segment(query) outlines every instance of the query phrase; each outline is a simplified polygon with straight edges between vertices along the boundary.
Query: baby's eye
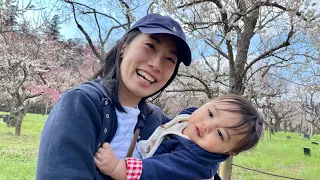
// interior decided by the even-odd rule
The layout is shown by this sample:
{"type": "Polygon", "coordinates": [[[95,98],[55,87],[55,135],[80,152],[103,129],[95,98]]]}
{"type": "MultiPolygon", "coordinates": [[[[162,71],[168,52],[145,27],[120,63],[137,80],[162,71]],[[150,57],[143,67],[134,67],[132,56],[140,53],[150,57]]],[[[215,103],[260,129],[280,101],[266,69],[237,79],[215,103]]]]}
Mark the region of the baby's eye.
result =
{"type": "Polygon", "coordinates": [[[221,131],[218,129],[217,130],[218,135],[221,137],[222,141],[223,140],[223,136],[221,131]]]}
{"type": "Polygon", "coordinates": [[[208,115],[211,117],[213,117],[213,115],[211,111],[209,109],[208,111],[208,115]]]}

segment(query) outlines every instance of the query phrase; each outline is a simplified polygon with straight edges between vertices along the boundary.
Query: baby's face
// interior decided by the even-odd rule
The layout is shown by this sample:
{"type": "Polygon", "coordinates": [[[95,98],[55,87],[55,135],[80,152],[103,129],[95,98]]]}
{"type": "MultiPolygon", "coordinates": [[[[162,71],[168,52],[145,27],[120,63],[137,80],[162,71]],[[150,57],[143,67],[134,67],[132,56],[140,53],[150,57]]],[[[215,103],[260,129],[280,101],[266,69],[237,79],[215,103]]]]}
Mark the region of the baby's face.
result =
{"type": "Polygon", "coordinates": [[[237,108],[236,106],[226,102],[222,100],[214,100],[205,104],[198,109],[192,113],[190,120],[188,121],[188,125],[183,131],[184,134],[188,136],[190,140],[194,142],[202,148],[210,152],[218,153],[223,154],[227,154],[231,155],[234,154],[232,151],[238,142],[245,137],[245,134],[238,135],[236,130],[224,127],[234,126],[239,122],[241,118],[241,114],[233,112],[223,111],[225,110],[237,108]]]}

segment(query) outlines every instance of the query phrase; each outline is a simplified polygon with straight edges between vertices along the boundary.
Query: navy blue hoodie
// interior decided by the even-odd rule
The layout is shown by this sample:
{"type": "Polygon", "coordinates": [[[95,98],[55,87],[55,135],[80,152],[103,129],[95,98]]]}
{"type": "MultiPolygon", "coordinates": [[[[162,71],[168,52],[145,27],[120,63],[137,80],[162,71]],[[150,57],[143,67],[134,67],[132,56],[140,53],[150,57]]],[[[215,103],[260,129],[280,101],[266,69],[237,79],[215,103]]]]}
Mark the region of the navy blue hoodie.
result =
{"type": "MultiPolygon", "coordinates": [[[[117,129],[117,119],[114,105],[99,80],[82,84],[64,93],[59,100],[50,114],[46,122],[41,135],[40,143],[36,176],[36,180],[55,180],[66,179],[70,180],[111,179],[100,173],[94,162],[94,156],[99,146],[105,142],[111,142],[112,139],[117,129]]],[[[166,123],[170,120],[157,106],[150,104],[139,106],[140,112],[137,124],[135,128],[141,128],[140,139],[148,139],[149,137],[159,125],[166,123]]]]}

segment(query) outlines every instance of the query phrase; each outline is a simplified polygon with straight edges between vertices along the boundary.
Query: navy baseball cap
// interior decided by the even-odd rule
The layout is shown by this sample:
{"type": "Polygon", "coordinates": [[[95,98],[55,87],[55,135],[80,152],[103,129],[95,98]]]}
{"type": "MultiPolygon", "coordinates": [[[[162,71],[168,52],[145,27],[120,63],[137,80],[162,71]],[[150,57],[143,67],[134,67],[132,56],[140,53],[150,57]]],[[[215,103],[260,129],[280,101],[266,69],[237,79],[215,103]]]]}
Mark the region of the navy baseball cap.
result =
{"type": "Polygon", "coordinates": [[[179,61],[184,63],[185,66],[189,66],[191,63],[191,53],[189,45],[187,44],[185,35],[181,27],[178,22],[177,22],[170,17],[168,16],[163,16],[159,14],[148,14],[135,23],[130,29],[129,32],[133,30],[138,28],[142,33],[149,34],[168,34],[173,35],[177,39],[176,43],[178,52],[178,59],[179,61]]]}

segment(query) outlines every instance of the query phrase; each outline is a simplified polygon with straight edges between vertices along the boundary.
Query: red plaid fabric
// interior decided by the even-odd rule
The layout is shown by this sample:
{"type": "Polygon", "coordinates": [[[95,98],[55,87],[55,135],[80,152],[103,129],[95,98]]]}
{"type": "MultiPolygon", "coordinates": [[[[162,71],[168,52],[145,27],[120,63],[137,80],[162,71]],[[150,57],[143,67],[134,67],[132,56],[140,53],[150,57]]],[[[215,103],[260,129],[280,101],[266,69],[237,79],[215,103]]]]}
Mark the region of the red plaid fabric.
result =
{"type": "Polygon", "coordinates": [[[125,157],[127,170],[126,175],[126,179],[129,180],[139,180],[140,177],[142,173],[142,160],[137,159],[135,158],[127,157],[126,159],[125,157]]]}

